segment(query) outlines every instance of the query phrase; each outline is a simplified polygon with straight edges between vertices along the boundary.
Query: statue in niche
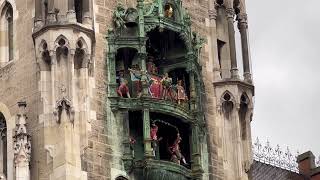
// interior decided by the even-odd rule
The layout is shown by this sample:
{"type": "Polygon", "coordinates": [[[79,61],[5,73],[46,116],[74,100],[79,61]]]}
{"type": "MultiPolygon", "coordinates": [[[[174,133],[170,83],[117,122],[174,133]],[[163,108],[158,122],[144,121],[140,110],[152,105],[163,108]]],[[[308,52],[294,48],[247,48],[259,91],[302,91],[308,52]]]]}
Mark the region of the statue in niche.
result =
{"type": "Polygon", "coordinates": [[[183,86],[183,81],[181,80],[179,80],[177,86],[177,100],[179,105],[182,103],[180,102],[184,102],[188,100],[188,98],[186,94],[185,90],[183,86]]]}
{"type": "Polygon", "coordinates": [[[124,79],[122,80],[120,80],[120,85],[117,90],[118,95],[121,97],[127,98],[131,98],[128,85],[127,86],[128,82],[128,81],[124,79]]]}
{"type": "Polygon", "coordinates": [[[131,79],[131,81],[134,82],[135,92],[136,90],[137,96],[137,97],[141,97],[142,93],[142,81],[141,83],[142,73],[143,73],[138,64],[132,66],[132,70],[131,68],[127,69],[130,71],[131,79]]]}
{"type": "Polygon", "coordinates": [[[157,133],[158,133],[158,129],[159,129],[157,125],[154,123],[151,124],[150,134],[152,142],[153,153],[155,157],[156,155],[156,151],[158,146],[158,142],[162,140],[162,137],[158,138],[157,133]]]}
{"type": "Polygon", "coordinates": [[[165,73],[165,74],[161,80],[162,86],[163,87],[162,94],[162,98],[166,100],[168,99],[168,94],[170,86],[171,88],[172,82],[172,78],[169,77],[168,73],[165,73]]]}
{"type": "Polygon", "coordinates": [[[119,3],[116,8],[116,9],[113,14],[113,19],[115,26],[117,29],[120,28],[126,28],[125,21],[126,11],[122,4],[119,3]]]}
{"type": "Polygon", "coordinates": [[[180,146],[181,145],[179,145],[182,140],[181,135],[180,137],[180,133],[177,133],[177,137],[172,146],[169,147],[169,151],[171,154],[171,161],[178,164],[181,164],[181,160],[184,165],[187,165],[185,158],[181,153],[180,146]]]}

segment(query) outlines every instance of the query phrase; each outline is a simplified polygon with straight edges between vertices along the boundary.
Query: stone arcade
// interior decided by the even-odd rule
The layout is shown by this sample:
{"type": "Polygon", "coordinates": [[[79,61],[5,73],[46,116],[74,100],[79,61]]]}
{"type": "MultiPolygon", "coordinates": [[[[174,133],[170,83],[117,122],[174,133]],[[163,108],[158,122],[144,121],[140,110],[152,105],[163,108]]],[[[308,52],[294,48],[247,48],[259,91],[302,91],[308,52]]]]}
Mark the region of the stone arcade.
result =
{"type": "Polygon", "coordinates": [[[245,0],[54,0],[0,0],[0,129],[1,133],[0,146],[0,179],[15,180],[92,180],[97,179],[126,180],[207,180],[211,179],[236,180],[247,180],[252,160],[250,123],[252,119],[254,90],[251,73],[245,0]],[[239,70],[238,64],[243,64],[243,70],[239,70]],[[241,37],[237,40],[236,33],[241,37]]]}

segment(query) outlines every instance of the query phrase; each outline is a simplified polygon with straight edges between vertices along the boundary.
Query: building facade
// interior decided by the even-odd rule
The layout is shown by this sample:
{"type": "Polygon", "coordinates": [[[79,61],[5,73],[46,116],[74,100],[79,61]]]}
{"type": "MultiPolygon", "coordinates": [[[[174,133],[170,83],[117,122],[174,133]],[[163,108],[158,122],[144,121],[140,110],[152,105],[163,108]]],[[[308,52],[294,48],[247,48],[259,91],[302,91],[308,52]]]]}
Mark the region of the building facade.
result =
{"type": "Polygon", "coordinates": [[[247,180],[252,161],[250,120],[252,120],[253,108],[254,88],[251,74],[248,38],[248,27],[245,0],[54,0],[0,0],[0,128],[1,132],[0,153],[0,179],[15,180],[94,180],[98,179],[163,180],[175,179],[188,180],[210,180],[214,179],[233,180],[247,180]]]}

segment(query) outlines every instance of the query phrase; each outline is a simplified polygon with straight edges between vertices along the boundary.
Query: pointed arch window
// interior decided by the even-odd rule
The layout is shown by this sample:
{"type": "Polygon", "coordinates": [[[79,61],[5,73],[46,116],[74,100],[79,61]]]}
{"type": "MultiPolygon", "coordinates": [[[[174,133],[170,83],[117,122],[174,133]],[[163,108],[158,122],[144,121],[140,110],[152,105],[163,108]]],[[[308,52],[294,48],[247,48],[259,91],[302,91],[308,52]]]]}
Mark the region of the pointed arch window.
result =
{"type": "Polygon", "coordinates": [[[0,175],[5,175],[3,176],[7,177],[7,130],[6,121],[2,113],[0,111],[0,175]]]}
{"type": "Polygon", "coordinates": [[[8,3],[6,3],[6,4],[2,10],[1,12],[0,23],[0,28],[2,32],[0,36],[0,47],[1,51],[0,56],[0,61],[1,63],[5,63],[10,61],[14,59],[14,50],[13,39],[14,35],[13,30],[13,11],[12,6],[8,3]]]}

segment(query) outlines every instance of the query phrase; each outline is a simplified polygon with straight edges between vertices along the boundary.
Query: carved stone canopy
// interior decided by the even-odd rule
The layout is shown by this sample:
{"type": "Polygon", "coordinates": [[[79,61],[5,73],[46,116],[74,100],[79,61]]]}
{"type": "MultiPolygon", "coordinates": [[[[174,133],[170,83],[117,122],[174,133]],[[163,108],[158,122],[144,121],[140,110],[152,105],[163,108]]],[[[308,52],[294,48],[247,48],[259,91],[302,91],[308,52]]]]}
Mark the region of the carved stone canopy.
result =
{"type": "Polygon", "coordinates": [[[74,109],[70,100],[65,97],[62,98],[56,102],[56,107],[54,111],[54,115],[57,123],[61,123],[62,118],[62,114],[65,112],[69,121],[73,123],[74,121],[74,109]]]}

